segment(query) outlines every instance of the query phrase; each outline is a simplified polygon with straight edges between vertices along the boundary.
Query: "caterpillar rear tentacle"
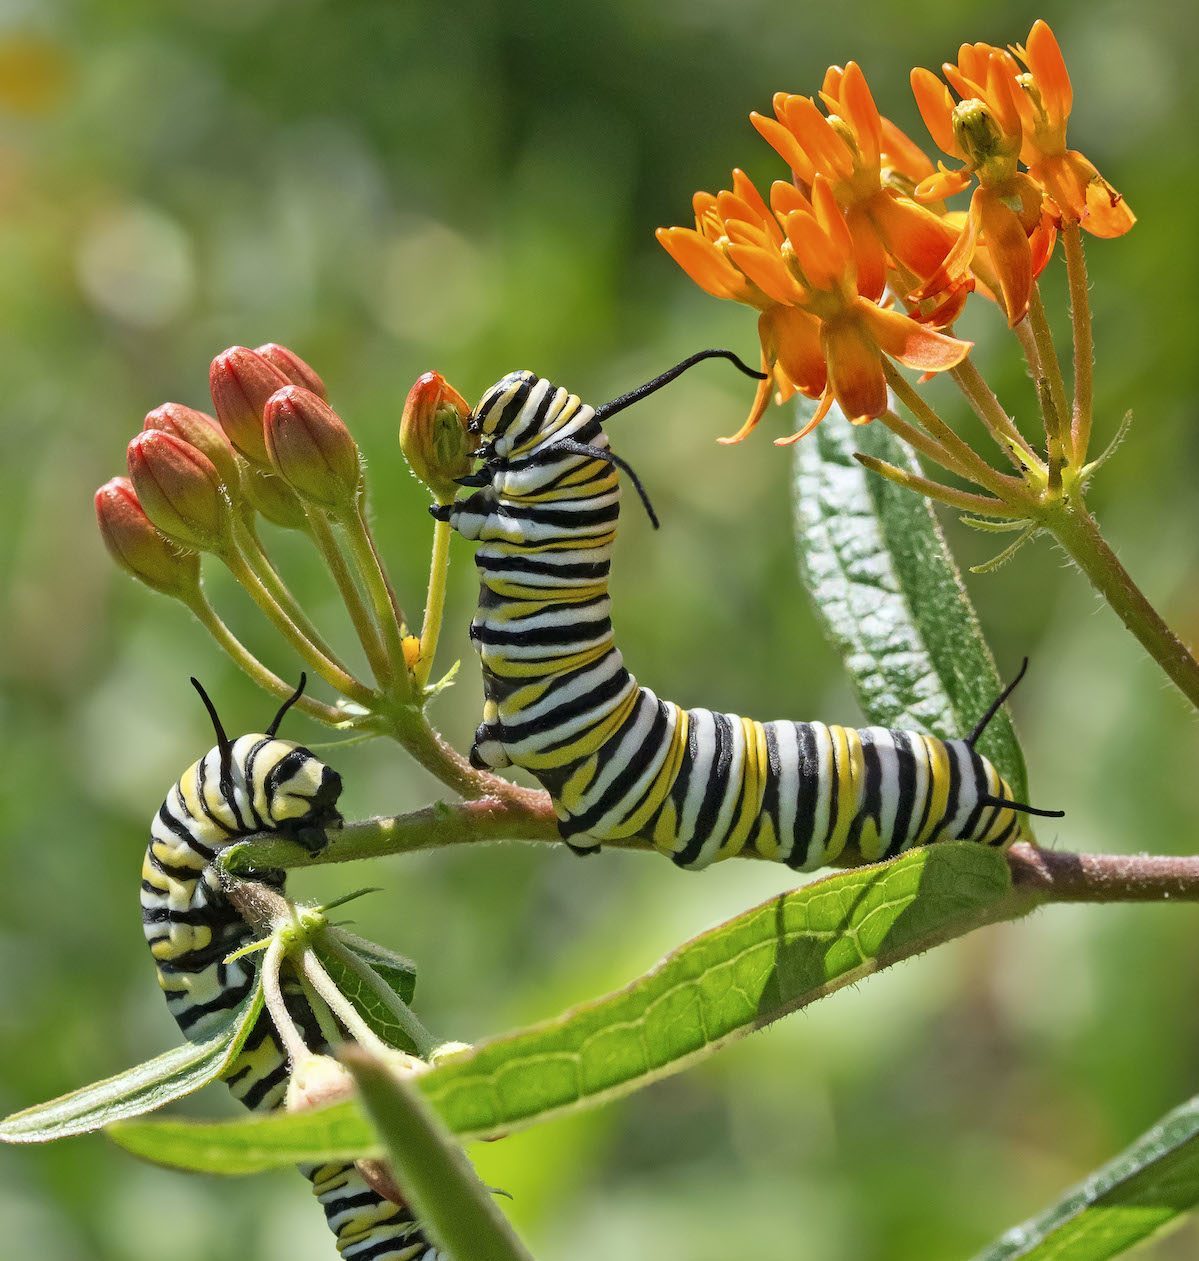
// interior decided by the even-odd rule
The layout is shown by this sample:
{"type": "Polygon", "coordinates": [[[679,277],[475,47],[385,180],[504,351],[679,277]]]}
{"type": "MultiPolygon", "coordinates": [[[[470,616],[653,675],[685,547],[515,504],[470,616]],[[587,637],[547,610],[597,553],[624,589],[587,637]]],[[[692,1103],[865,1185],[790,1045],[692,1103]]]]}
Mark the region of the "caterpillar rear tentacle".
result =
{"type": "Polygon", "coordinates": [[[917,732],[784,721],[763,722],[702,709],[686,710],[637,684],[614,641],[607,587],[620,502],[619,461],[611,455],[601,421],[663,386],[698,360],[719,355],[757,376],[729,352],[709,350],[598,410],[530,371],[509,373],[486,392],[467,423],[478,440],[479,473],[463,478],[470,492],[432,512],[477,545],[480,597],[470,634],[482,661],[485,705],[470,757],[477,767],[523,766],[551,795],[563,840],[577,853],[594,852],[605,840],[648,838],[682,867],[700,868],[748,847],[799,870],[810,870],[847,857],[876,861],[915,846],[956,838],[1000,847],[1029,836],[1021,815],[1042,812],[1017,801],[993,764],[975,751],[974,744],[1011,689],[1004,691],[966,739],[942,740],[917,732]]]}
{"type": "MultiPolygon", "coordinates": [[[[317,850],[327,842],[327,829],[342,822],[337,807],[342,779],[304,747],[275,737],[280,721],[304,689],[302,683],[263,732],[229,739],[207,694],[193,678],[213,722],[218,744],[179,778],[154,818],[142,870],[141,902],[144,930],[170,1010],[186,1037],[197,1042],[209,1037],[254,988],[258,956],[252,953],[225,961],[256,936],[225,895],[215,861],[220,851],[248,834],[274,830],[317,850]]],[[[444,1255],[429,1242],[408,1209],[374,1192],[352,1163],[301,1166],[324,1210],[341,1256],[352,1261],[444,1261],[444,1255]]],[[[291,1066],[269,1015],[263,1010],[224,1078],[234,1096],[252,1110],[274,1110],[284,1102],[291,1066]]],[[[285,974],[281,987],[289,1014],[312,1051],[329,1049],[297,978],[285,974]]],[[[255,878],[277,890],[283,889],[284,872],[260,871],[255,878]]]]}

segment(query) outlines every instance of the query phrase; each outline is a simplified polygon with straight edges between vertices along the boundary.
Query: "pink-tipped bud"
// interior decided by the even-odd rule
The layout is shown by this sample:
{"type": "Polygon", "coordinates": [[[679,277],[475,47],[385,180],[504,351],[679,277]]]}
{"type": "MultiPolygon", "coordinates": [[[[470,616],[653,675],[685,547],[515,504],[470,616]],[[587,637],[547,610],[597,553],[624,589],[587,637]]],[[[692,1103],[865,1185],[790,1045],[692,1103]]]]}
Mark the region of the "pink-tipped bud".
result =
{"type": "Polygon", "coordinates": [[[194,552],[182,550],[157,530],[143,511],[132,483],[127,477],[116,477],[97,489],[94,499],[98,525],[106,547],[118,566],[151,588],[169,596],[184,599],[194,595],[198,589],[200,570],[199,556],[194,552]]]}
{"type": "Polygon", "coordinates": [[[312,391],[291,384],[279,390],[266,402],[264,425],[267,450],[273,467],[300,496],[330,510],[345,510],[353,505],[361,489],[362,473],[359,451],[351,434],[334,410],[312,391]]]}
{"type": "Polygon", "coordinates": [[[139,502],[150,521],[169,538],[190,547],[205,551],[220,551],[230,538],[229,504],[223,492],[221,478],[211,460],[200,451],[173,434],[159,430],[147,430],[137,435],[127,448],[129,474],[139,502]]]}
{"type": "Polygon", "coordinates": [[[222,428],[234,447],[252,464],[262,467],[269,467],[263,428],[263,412],[267,401],[274,392],[290,383],[288,377],[264,357],[245,347],[235,346],[224,351],[211,362],[209,376],[210,390],[217,416],[222,428]]]}
{"type": "Polygon", "coordinates": [[[309,390],[324,400],[328,401],[328,392],[323,381],[317,372],[303,359],[287,347],[277,343],[268,343],[255,348],[255,353],[265,359],[281,372],[291,383],[309,390]]]}
{"type": "Polygon", "coordinates": [[[440,502],[450,502],[458,492],[455,479],[465,476],[471,469],[471,441],[466,426],[471,409],[460,394],[449,385],[439,373],[430,371],[418,378],[407,396],[400,427],[400,447],[411,469],[440,502]]]}
{"type": "Polygon", "coordinates": [[[149,412],[144,419],[143,430],[159,430],[173,434],[206,455],[216,468],[230,494],[235,494],[239,485],[240,477],[235,450],[217,421],[211,416],[177,403],[167,402],[149,412]]]}

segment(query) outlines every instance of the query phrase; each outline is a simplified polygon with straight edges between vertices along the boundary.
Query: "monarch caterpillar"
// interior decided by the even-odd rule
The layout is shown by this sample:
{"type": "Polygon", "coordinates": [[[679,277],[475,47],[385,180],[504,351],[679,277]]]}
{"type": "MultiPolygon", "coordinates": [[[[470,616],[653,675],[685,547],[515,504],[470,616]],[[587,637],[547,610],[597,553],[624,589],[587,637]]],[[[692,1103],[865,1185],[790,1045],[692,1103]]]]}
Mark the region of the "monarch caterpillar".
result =
{"type": "Polygon", "coordinates": [[[765,723],[661,700],[627,671],[613,637],[608,580],[621,499],[618,471],[628,472],[655,526],[654,510],[632,468],[611,452],[601,422],[660,388],[702,359],[722,356],[750,375],[759,376],[728,351],[701,351],[640,388],[597,409],[530,371],[511,372],[487,391],[467,421],[482,467],[459,481],[474,492],[430,511],[474,542],[482,591],[470,635],[482,659],[485,705],[470,756],[477,767],[525,767],[549,790],[563,839],[578,853],[594,852],[607,839],[646,837],[682,867],[699,868],[748,847],[799,870],[812,870],[853,852],[872,861],[939,840],[956,838],[1001,847],[1028,835],[1020,814],[1051,814],[1012,800],[1011,790],[992,763],[975,751],[976,741],[1020,677],[997,699],[967,738],[943,741],[918,732],[782,721],[765,723]]]}
{"type": "MultiPolygon", "coordinates": [[[[342,788],[340,776],[303,747],[275,737],[280,721],[303,692],[303,677],[264,732],[228,740],[212,702],[198,682],[192,679],[212,719],[218,745],[185,771],[168,794],[154,818],[142,870],[141,902],[144,930],[170,1010],[186,1037],[197,1042],[213,1036],[224,1017],[252,991],[257,968],[252,954],[225,961],[253,938],[253,931],[226,897],[215,861],[220,851],[245,835],[266,830],[278,831],[316,851],[326,843],[326,829],[341,822],[336,804],[342,788]]],[[[337,1239],[338,1252],[349,1261],[439,1261],[443,1256],[425,1237],[407,1208],[377,1194],[352,1163],[334,1162],[302,1167],[337,1239]]],[[[272,1110],[284,1102],[291,1067],[268,1014],[263,1010],[224,1077],[234,1096],[251,1110],[272,1110]]],[[[296,979],[285,977],[281,986],[286,1007],[308,1046],[316,1050],[325,1046],[317,1021],[296,979]]],[[[285,874],[264,870],[256,878],[281,891],[285,874]]]]}

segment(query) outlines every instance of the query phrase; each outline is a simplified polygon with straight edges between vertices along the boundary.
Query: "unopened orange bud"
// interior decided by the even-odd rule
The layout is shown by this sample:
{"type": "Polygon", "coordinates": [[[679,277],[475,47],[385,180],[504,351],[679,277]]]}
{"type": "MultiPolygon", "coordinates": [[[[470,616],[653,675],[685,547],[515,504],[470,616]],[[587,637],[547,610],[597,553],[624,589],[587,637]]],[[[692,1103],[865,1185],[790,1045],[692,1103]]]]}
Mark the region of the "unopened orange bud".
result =
{"type": "Polygon", "coordinates": [[[168,401],[146,414],[143,430],[159,430],[173,434],[206,455],[216,468],[230,494],[235,494],[239,485],[240,477],[235,450],[217,421],[211,416],[180,404],[168,401]]]}
{"type": "Polygon", "coordinates": [[[285,1107],[288,1112],[304,1112],[346,1099],[354,1094],[356,1089],[352,1075],[335,1059],[327,1055],[312,1054],[297,1061],[292,1071],[287,1089],[285,1107]]]}
{"type": "Polygon", "coordinates": [[[323,381],[317,372],[303,359],[285,346],[275,343],[268,343],[255,348],[255,353],[265,359],[281,372],[291,383],[309,390],[327,402],[328,393],[323,381]]]}
{"type": "Polygon", "coordinates": [[[403,454],[415,475],[426,484],[440,502],[450,502],[459,489],[454,481],[470,472],[472,443],[466,425],[471,409],[461,395],[438,373],[430,371],[418,378],[408,394],[400,426],[400,443],[403,454]]]}
{"type": "Polygon", "coordinates": [[[142,509],[131,481],[123,476],[111,479],[97,490],[94,500],[98,525],[106,547],[119,566],[152,589],[173,597],[187,599],[197,593],[200,573],[200,562],[197,553],[180,549],[155,528],[142,509]]]}
{"type": "Polygon", "coordinates": [[[268,454],[275,469],[302,497],[331,510],[345,510],[353,505],[361,489],[362,471],[358,448],[348,429],[329,405],[311,391],[290,384],[274,393],[267,402],[264,414],[264,429],[268,454]]]}
{"type": "Polygon", "coordinates": [[[169,538],[184,545],[206,551],[219,551],[228,543],[230,530],[229,507],[217,469],[206,455],[173,434],[159,430],[146,430],[136,436],[127,448],[129,475],[146,516],[169,538]]]}
{"type": "Polygon", "coordinates": [[[261,355],[245,347],[235,346],[224,351],[211,362],[209,376],[210,390],[220,425],[235,448],[255,466],[269,467],[263,428],[263,413],[267,400],[277,390],[289,384],[289,378],[277,367],[261,355]]]}

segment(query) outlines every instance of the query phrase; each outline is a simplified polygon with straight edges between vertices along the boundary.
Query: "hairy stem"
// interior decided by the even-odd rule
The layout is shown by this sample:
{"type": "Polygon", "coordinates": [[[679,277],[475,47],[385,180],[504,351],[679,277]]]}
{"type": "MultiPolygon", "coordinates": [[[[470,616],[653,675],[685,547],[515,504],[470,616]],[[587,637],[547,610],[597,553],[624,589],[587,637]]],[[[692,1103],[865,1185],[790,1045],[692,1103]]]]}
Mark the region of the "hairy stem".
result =
{"type": "Polygon", "coordinates": [[[427,685],[433,666],[444,614],[450,542],[453,530],[448,522],[436,521],[434,525],[433,541],[428,588],[424,615],[420,635],[420,654],[415,670],[415,683],[418,694],[427,685]]]}
{"type": "Polygon", "coordinates": [[[1085,463],[1090,440],[1093,417],[1093,372],[1094,360],[1093,331],[1085,253],[1079,225],[1073,222],[1062,229],[1069,287],[1074,349],[1074,404],[1071,426],[1072,460],[1078,467],[1085,463]]]}
{"type": "Polygon", "coordinates": [[[1195,707],[1199,710],[1199,662],[1185,644],[1168,626],[1129,575],[1101,534],[1095,521],[1080,501],[1056,503],[1043,513],[1042,522],[1146,650],[1195,707]]]}
{"type": "MultiPolygon", "coordinates": [[[[197,591],[195,597],[186,601],[187,606],[214,639],[218,645],[253,682],[281,700],[288,699],[294,691],[294,684],[286,683],[271,671],[240,642],[220,617],[202,592],[197,591]]],[[[347,715],[332,707],[305,694],[296,703],[296,707],[313,718],[332,727],[346,727],[350,721],[347,715]]]]}
{"type": "Polygon", "coordinates": [[[1033,284],[1027,320],[1037,351],[1041,374],[1037,380],[1039,400],[1044,424],[1049,461],[1048,484],[1052,491],[1061,487],[1061,471],[1068,459],[1067,444],[1069,424],[1064,380],[1051,329],[1041,296],[1039,285],[1033,284]]]}
{"type": "Polygon", "coordinates": [[[360,500],[339,519],[351,548],[356,565],[364,583],[378,624],[381,628],[385,652],[392,666],[391,690],[401,703],[411,701],[413,692],[412,683],[403,653],[401,619],[387,575],[372,539],[360,500]]]}
{"type": "Polygon", "coordinates": [[[1032,448],[1006,411],[971,359],[967,358],[949,373],[996,443],[1019,472],[1026,467],[1043,469],[1044,465],[1036,451],[1032,448]],[[1012,451],[1013,444],[1023,452],[1023,458],[1018,458],[1012,451]]]}
{"type": "Polygon", "coordinates": [[[865,467],[893,482],[924,496],[937,500],[964,512],[992,517],[1022,519],[1028,509],[1011,506],[1003,500],[958,490],[913,473],[909,470],[860,452],[854,452],[854,458],[865,467]]]}
{"type": "Polygon", "coordinates": [[[393,662],[389,660],[379,633],[343,553],[338,539],[322,509],[306,507],[306,511],[312,536],[336,584],[377,682],[385,690],[394,676],[393,662]]]}

